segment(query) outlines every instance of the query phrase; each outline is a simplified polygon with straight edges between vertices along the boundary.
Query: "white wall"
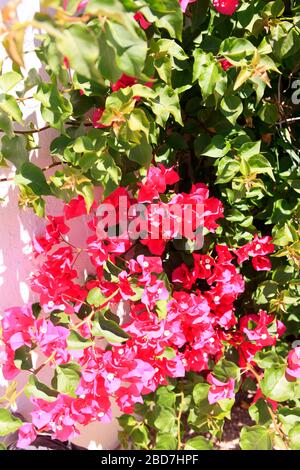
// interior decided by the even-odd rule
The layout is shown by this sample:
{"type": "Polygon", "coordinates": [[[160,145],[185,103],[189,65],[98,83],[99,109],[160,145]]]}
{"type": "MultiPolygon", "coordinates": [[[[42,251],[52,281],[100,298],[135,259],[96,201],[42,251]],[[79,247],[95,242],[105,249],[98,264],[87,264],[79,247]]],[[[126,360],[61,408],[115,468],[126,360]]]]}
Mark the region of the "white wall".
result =
{"type": "MultiPolygon", "coordinates": [[[[0,198],[5,198],[5,203],[0,205],[0,314],[8,307],[21,305],[35,300],[29,288],[28,278],[34,267],[33,261],[29,253],[29,249],[33,235],[41,233],[45,222],[40,219],[30,210],[25,211],[18,208],[18,191],[11,182],[0,182],[0,198]]],[[[117,444],[117,423],[115,419],[110,425],[93,424],[82,430],[82,434],[75,442],[83,446],[88,447],[93,442],[108,449],[113,449],[117,444]]],[[[43,167],[49,163],[49,145],[55,135],[52,129],[39,134],[35,134],[36,141],[39,145],[40,149],[31,156],[32,161],[43,167]]],[[[44,123],[39,112],[39,104],[33,100],[28,100],[23,108],[24,116],[28,122],[34,122],[36,126],[42,127],[44,123]]],[[[31,18],[34,13],[39,7],[39,0],[23,0],[18,8],[18,12],[20,21],[25,21],[31,18]]],[[[26,69],[35,68],[40,69],[40,64],[33,52],[25,55],[26,69]]],[[[23,396],[18,402],[18,409],[23,415],[28,416],[30,409],[30,402],[23,396]]],[[[53,198],[48,198],[47,207],[49,213],[56,215],[60,210],[60,204],[53,198]]],[[[29,29],[25,42],[25,50],[30,51],[34,50],[33,32],[29,29]]],[[[13,176],[14,168],[5,169],[0,167],[0,178],[13,176]]],[[[0,57],[5,57],[5,52],[0,44],[0,57]]],[[[20,388],[26,379],[26,374],[19,381],[20,388]]],[[[0,9],[9,1],[0,0],[0,9]]],[[[9,61],[4,61],[4,69],[9,69],[9,61]]],[[[81,232],[83,239],[86,234],[81,232]]],[[[32,90],[28,93],[32,96],[32,90]]],[[[115,414],[119,413],[115,408],[115,414]]]]}

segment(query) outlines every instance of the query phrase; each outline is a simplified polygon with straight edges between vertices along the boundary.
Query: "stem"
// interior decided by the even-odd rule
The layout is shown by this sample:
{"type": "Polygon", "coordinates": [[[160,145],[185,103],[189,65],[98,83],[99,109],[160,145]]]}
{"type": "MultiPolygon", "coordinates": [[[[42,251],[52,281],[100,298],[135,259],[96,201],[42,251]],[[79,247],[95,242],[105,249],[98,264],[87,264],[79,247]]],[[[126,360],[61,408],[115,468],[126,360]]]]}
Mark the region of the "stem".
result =
{"type": "Polygon", "coordinates": [[[179,410],[177,418],[177,435],[178,443],[177,450],[181,450],[182,446],[181,435],[181,419],[183,411],[183,407],[184,393],[182,392],[177,395],[179,396],[181,400],[179,406],[179,410]]]}
{"type": "MultiPolygon", "coordinates": [[[[93,317],[95,313],[95,310],[93,310],[86,318],[79,323],[75,325],[74,330],[78,330],[81,326],[89,322],[93,317]]],[[[108,302],[114,298],[119,292],[119,288],[105,300],[105,302],[98,307],[97,306],[97,311],[100,310],[106,306],[108,302]]]]}
{"type": "MultiPolygon", "coordinates": [[[[46,167],[42,169],[43,172],[47,171],[52,168],[58,166],[62,165],[62,162],[57,162],[53,163],[46,167]]],[[[0,183],[3,182],[5,182],[14,181],[14,177],[9,177],[7,178],[0,178],[0,183]]]]}

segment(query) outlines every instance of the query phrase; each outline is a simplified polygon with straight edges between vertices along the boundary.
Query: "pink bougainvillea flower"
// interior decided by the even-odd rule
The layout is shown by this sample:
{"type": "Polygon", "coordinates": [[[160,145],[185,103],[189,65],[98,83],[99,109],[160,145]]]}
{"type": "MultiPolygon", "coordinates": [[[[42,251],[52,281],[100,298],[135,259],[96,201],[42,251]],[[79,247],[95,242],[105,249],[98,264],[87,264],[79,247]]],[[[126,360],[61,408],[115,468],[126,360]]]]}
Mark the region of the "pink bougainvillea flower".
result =
{"type": "Polygon", "coordinates": [[[143,14],[141,12],[137,12],[134,16],[134,18],[140,25],[142,29],[147,30],[151,25],[151,23],[147,21],[143,14]]]}
{"type": "Polygon", "coordinates": [[[224,59],[220,60],[220,62],[221,66],[225,72],[226,71],[228,70],[228,69],[233,67],[233,63],[232,65],[228,60],[224,59]]]}
{"type": "Polygon", "coordinates": [[[18,435],[17,447],[21,449],[26,449],[30,444],[34,442],[37,436],[37,434],[34,426],[30,423],[25,423],[19,428],[18,435]]]}
{"type": "Polygon", "coordinates": [[[101,129],[102,128],[106,128],[110,126],[103,124],[100,122],[103,114],[105,110],[104,108],[97,108],[94,112],[92,118],[93,127],[101,129]]]}
{"type": "Polygon", "coordinates": [[[185,12],[189,4],[194,3],[198,0],[179,0],[179,1],[181,8],[182,11],[185,12]]]}
{"type": "Polygon", "coordinates": [[[207,377],[207,381],[211,384],[208,394],[208,400],[211,405],[217,402],[222,399],[233,398],[235,396],[234,392],[235,380],[231,377],[226,383],[222,382],[216,378],[210,373],[209,373],[207,377]]]}
{"type": "Polygon", "coordinates": [[[237,0],[212,0],[212,2],[215,8],[219,13],[230,16],[234,14],[239,5],[239,1],[237,0]]]}
{"type": "Polygon", "coordinates": [[[300,345],[289,352],[288,357],[288,366],[286,370],[286,373],[288,377],[296,378],[300,378],[300,345]]]}

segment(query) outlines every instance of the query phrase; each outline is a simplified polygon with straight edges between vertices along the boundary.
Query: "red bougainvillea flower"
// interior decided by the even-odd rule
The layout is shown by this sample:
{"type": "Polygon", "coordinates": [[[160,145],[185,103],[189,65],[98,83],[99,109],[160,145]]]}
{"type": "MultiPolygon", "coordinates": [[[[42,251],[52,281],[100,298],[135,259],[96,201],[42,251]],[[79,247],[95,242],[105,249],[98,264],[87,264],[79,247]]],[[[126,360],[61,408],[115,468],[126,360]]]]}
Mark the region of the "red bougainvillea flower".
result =
{"type": "Polygon", "coordinates": [[[258,271],[267,271],[271,270],[272,266],[270,259],[266,256],[257,256],[252,259],[252,264],[255,270],[258,271]]]}
{"type": "Polygon", "coordinates": [[[138,12],[134,15],[134,18],[140,25],[142,29],[147,30],[151,25],[151,23],[146,20],[142,13],[138,12]]]}
{"type": "Polygon", "coordinates": [[[230,68],[234,66],[228,61],[229,60],[223,59],[219,61],[221,62],[220,63],[224,71],[226,71],[230,68]]]}
{"type": "Polygon", "coordinates": [[[217,11],[223,15],[227,15],[231,16],[235,12],[239,5],[239,4],[238,0],[212,0],[213,5],[217,11]]]}
{"type": "Polygon", "coordinates": [[[123,73],[119,80],[115,83],[111,85],[112,91],[115,92],[119,90],[120,89],[132,86],[137,83],[138,83],[137,79],[135,77],[131,77],[123,73]]]}
{"type": "Polygon", "coordinates": [[[259,238],[256,233],[253,240],[245,245],[235,250],[234,251],[238,259],[238,263],[241,264],[250,257],[252,258],[252,262],[254,269],[258,271],[271,269],[271,261],[265,256],[274,252],[275,247],[273,243],[271,243],[272,238],[269,236],[259,238]]]}
{"type": "Polygon", "coordinates": [[[187,8],[190,3],[194,3],[198,0],[179,0],[179,1],[181,8],[182,11],[185,12],[187,8]]]}
{"type": "Polygon", "coordinates": [[[284,333],[285,329],[284,325],[279,321],[274,319],[274,315],[268,315],[266,311],[261,310],[256,314],[252,314],[243,316],[240,320],[240,331],[244,332],[249,340],[255,342],[255,344],[261,348],[266,346],[270,346],[276,344],[277,335],[280,336],[284,333]],[[275,320],[276,331],[271,334],[268,329],[275,320]]]}
{"type": "Polygon", "coordinates": [[[92,118],[93,127],[96,128],[106,128],[110,126],[103,124],[100,122],[103,114],[105,110],[104,108],[97,108],[94,112],[92,118]]]}
{"type": "Polygon", "coordinates": [[[85,201],[83,197],[82,196],[78,196],[78,198],[72,199],[69,203],[65,204],[64,209],[64,213],[67,220],[69,220],[83,215],[87,215],[87,210],[85,201]]]}
{"type": "Polygon", "coordinates": [[[288,366],[286,370],[287,377],[300,378],[300,346],[299,346],[289,352],[288,357],[288,366]]]}
{"type": "Polygon", "coordinates": [[[278,407],[278,406],[277,402],[269,398],[264,396],[260,388],[258,388],[256,393],[251,404],[251,405],[256,403],[259,399],[263,399],[266,400],[272,407],[274,412],[275,411],[276,411],[278,407]]]}
{"type": "Polygon", "coordinates": [[[24,423],[19,429],[18,434],[18,438],[17,447],[21,449],[25,449],[36,439],[37,435],[35,428],[32,423],[24,423]]]}
{"type": "Polygon", "coordinates": [[[209,373],[207,377],[207,381],[211,384],[211,386],[208,393],[208,400],[210,404],[213,404],[217,402],[222,399],[230,398],[234,398],[235,394],[234,393],[235,380],[231,377],[226,383],[222,382],[216,378],[210,373],[209,373]]]}

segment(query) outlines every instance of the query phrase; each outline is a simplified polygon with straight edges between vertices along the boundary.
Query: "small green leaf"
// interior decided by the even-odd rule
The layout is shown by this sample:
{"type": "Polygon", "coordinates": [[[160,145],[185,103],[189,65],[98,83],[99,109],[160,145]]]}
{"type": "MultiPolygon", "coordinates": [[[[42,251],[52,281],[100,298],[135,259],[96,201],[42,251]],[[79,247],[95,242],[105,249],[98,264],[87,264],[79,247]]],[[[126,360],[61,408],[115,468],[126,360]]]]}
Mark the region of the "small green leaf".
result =
{"type": "Polygon", "coordinates": [[[256,425],[251,427],[247,426],[243,427],[241,431],[240,438],[240,446],[242,450],[272,450],[272,443],[270,434],[268,429],[267,429],[262,426],[256,425]]]}
{"type": "Polygon", "coordinates": [[[52,387],[61,393],[69,395],[76,398],[76,390],[79,383],[81,374],[80,373],[80,366],[75,363],[69,363],[67,364],[63,364],[56,367],[54,378],[52,380],[52,387]]]}
{"type": "Polygon", "coordinates": [[[22,125],[23,123],[23,118],[22,113],[18,104],[15,98],[12,96],[4,94],[0,94],[0,109],[6,113],[14,119],[17,123],[22,125]]]}
{"type": "Polygon", "coordinates": [[[201,436],[197,436],[197,437],[192,438],[185,442],[184,450],[212,450],[213,448],[212,442],[208,440],[201,436]]]}
{"type": "Polygon", "coordinates": [[[297,423],[289,432],[288,436],[289,440],[289,443],[292,450],[300,450],[300,423],[297,423]]]}
{"type": "Polygon", "coordinates": [[[233,124],[235,124],[237,119],[241,114],[243,110],[243,105],[241,99],[237,96],[230,95],[232,96],[225,96],[222,100],[220,106],[221,111],[224,116],[233,124]]]}
{"type": "Polygon", "coordinates": [[[15,432],[22,426],[23,422],[19,419],[13,416],[7,409],[1,408],[0,411],[0,436],[5,436],[11,433],[15,432]]]}
{"type": "Polygon", "coordinates": [[[29,398],[33,396],[33,397],[42,399],[51,402],[56,400],[58,394],[57,391],[50,388],[46,385],[42,383],[33,375],[31,375],[24,390],[25,395],[29,398]]]}
{"type": "Polygon", "coordinates": [[[29,186],[36,195],[40,196],[45,195],[51,195],[51,190],[47,182],[44,174],[42,170],[38,167],[32,163],[26,162],[21,167],[18,174],[14,177],[17,184],[20,184],[25,186],[29,186]]]}
{"type": "Polygon", "coordinates": [[[89,291],[87,298],[87,302],[91,305],[95,306],[97,308],[99,307],[107,301],[107,299],[102,293],[100,289],[101,288],[95,287],[89,291]]]}
{"type": "Polygon", "coordinates": [[[0,76],[0,88],[6,93],[15,87],[22,79],[22,75],[14,71],[10,71],[5,73],[0,76]]]}
{"type": "Polygon", "coordinates": [[[27,346],[24,345],[16,350],[15,353],[14,359],[14,363],[17,368],[21,370],[29,370],[33,367],[32,360],[30,352],[31,352],[31,348],[27,346]]]}
{"type": "Polygon", "coordinates": [[[102,337],[106,339],[109,343],[114,344],[118,344],[123,342],[129,339],[130,337],[115,321],[108,319],[100,312],[96,312],[95,316],[95,320],[93,323],[92,334],[97,337],[102,337]]]}
{"type": "Polygon", "coordinates": [[[173,450],[177,449],[177,439],[170,433],[158,433],[156,439],[156,443],[154,449],[157,450],[173,450]]]}
{"type": "Polygon", "coordinates": [[[76,331],[72,330],[67,340],[68,349],[71,350],[81,350],[90,347],[92,343],[93,343],[91,339],[85,338],[83,337],[78,333],[76,331]]]}
{"type": "Polygon", "coordinates": [[[23,164],[28,161],[29,157],[29,153],[27,149],[27,140],[25,136],[21,135],[19,136],[15,136],[11,138],[5,135],[2,139],[2,149],[1,149],[3,157],[7,160],[13,163],[17,169],[20,169],[23,164]]]}

